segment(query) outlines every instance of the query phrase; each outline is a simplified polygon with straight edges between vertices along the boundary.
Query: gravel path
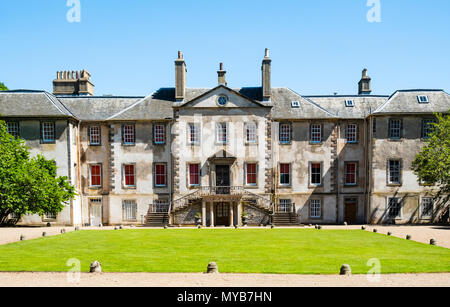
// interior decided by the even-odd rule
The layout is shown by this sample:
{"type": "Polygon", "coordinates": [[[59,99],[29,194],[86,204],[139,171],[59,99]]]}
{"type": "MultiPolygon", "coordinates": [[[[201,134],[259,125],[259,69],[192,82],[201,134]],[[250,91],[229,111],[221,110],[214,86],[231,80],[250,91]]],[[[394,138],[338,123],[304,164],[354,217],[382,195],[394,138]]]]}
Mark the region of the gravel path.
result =
{"type": "Polygon", "coordinates": [[[94,274],[82,273],[78,281],[68,282],[68,273],[0,273],[0,287],[109,287],[318,287],[434,287],[450,287],[450,273],[436,274],[404,274],[380,275],[380,282],[370,282],[365,275],[342,276],[330,275],[276,275],[254,274],[202,274],[196,273],[192,274],[126,273],[112,273],[94,274]]]}

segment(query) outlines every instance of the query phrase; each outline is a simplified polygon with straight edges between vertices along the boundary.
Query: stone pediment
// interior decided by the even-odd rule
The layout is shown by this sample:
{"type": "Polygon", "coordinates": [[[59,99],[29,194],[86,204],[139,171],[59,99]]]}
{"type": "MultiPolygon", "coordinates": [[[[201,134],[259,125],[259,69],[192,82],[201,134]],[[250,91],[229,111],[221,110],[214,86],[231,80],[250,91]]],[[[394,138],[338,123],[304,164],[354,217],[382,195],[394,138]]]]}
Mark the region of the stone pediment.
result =
{"type": "Polygon", "coordinates": [[[202,108],[245,108],[266,107],[259,102],[223,85],[220,85],[208,91],[179,106],[179,107],[202,108]]]}
{"type": "Polygon", "coordinates": [[[233,163],[235,162],[237,158],[233,155],[229,153],[225,150],[221,150],[212,156],[207,159],[212,162],[233,163]]]}

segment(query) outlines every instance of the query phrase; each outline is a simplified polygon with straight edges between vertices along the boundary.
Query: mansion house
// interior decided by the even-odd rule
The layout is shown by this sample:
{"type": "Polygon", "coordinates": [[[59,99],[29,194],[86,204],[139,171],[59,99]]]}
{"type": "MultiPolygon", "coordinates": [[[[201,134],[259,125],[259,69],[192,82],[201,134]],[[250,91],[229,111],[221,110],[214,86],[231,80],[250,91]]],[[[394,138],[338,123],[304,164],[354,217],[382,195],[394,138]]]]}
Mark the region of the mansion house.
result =
{"type": "Polygon", "coordinates": [[[56,162],[59,176],[67,176],[79,194],[58,214],[21,216],[20,224],[87,225],[201,225],[208,227],[254,225],[349,224],[377,224],[436,223],[448,218],[448,204],[440,204],[434,199],[436,187],[419,181],[410,166],[431,132],[436,113],[447,113],[450,109],[450,96],[445,91],[434,89],[399,90],[389,96],[371,94],[371,79],[364,68],[357,95],[329,95],[303,96],[288,88],[271,86],[271,60],[267,49],[262,62],[262,83],[256,87],[229,88],[227,84],[226,73],[221,63],[218,73],[218,85],[213,88],[186,88],[186,63],[180,51],[175,62],[175,87],[162,88],[145,97],[95,96],[90,74],[86,70],[57,72],[53,85],[53,93],[33,90],[16,90],[0,92],[0,119],[6,122],[9,133],[25,140],[33,155],[40,153],[56,162]]]}

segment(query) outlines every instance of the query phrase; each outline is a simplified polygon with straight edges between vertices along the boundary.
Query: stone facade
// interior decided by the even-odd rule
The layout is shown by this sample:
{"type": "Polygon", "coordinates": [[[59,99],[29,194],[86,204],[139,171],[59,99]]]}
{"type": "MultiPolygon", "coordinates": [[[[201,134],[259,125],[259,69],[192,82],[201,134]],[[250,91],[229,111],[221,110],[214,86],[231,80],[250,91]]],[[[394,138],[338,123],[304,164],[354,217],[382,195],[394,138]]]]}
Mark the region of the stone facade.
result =
{"type": "MultiPolygon", "coordinates": [[[[424,144],[424,120],[433,119],[433,112],[447,112],[450,107],[450,96],[442,90],[412,90],[398,91],[391,96],[370,95],[370,78],[365,69],[359,86],[359,95],[337,96],[301,96],[288,88],[271,88],[271,60],[267,49],[262,64],[262,83],[260,87],[234,89],[227,86],[226,72],[221,64],[218,74],[218,85],[212,89],[186,88],[186,65],[181,51],[175,63],[175,87],[161,89],[146,97],[94,97],[89,73],[58,73],[54,85],[55,96],[42,91],[10,91],[0,93],[0,112],[6,122],[19,122],[19,135],[28,142],[33,155],[40,153],[56,161],[59,175],[67,176],[76,187],[79,195],[51,222],[68,225],[125,224],[145,224],[152,215],[168,213],[167,223],[175,225],[195,225],[198,212],[202,217],[202,225],[208,227],[242,225],[242,213],[247,212],[249,225],[271,224],[278,217],[289,218],[291,224],[392,223],[432,223],[441,221],[449,204],[429,203],[437,188],[419,183],[410,168],[412,160],[424,144]],[[55,141],[45,144],[41,142],[43,121],[54,123],[55,141]],[[399,182],[391,183],[392,169],[399,166],[399,182]],[[398,123],[401,137],[393,139],[390,135],[398,123]],[[77,93],[81,80],[90,88],[77,93]],[[425,95],[429,100],[425,103],[417,99],[425,95]],[[393,198],[400,204],[392,210],[393,198]],[[391,159],[400,163],[389,165],[391,159]],[[17,106],[13,109],[7,107],[13,103],[17,106]]],[[[26,216],[20,222],[24,224],[47,223],[46,217],[26,216]]]]}

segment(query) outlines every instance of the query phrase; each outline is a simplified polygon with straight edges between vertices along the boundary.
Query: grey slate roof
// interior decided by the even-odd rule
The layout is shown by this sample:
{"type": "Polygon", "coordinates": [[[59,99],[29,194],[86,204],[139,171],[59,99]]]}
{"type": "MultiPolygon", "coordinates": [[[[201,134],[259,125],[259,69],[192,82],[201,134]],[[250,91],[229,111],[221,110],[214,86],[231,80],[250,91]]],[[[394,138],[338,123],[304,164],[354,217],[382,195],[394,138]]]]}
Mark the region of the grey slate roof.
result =
{"type": "Polygon", "coordinates": [[[70,96],[64,97],[58,96],[58,99],[79,119],[83,121],[103,121],[140,100],[145,97],[109,97],[105,96],[99,97],[76,97],[70,96]]]}
{"type": "Polygon", "coordinates": [[[161,88],[156,92],[132,104],[126,108],[108,118],[110,120],[156,120],[173,119],[173,104],[175,100],[175,88],[161,88]]]}
{"type": "Polygon", "coordinates": [[[442,90],[398,90],[387,101],[374,111],[374,114],[384,114],[388,113],[392,114],[401,113],[431,113],[436,112],[440,113],[450,111],[450,96],[442,90]],[[427,95],[430,103],[419,103],[417,96],[420,95],[427,95]]]}
{"type": "Polygon", "coordinates": [[[271,111],[271,115],[273,119],[278,120],[313,119],[319,119],[336,118],[336,115],[309,99],[302,96],[287,88],[272,88],[272,99],[273,107],[271,111]],[[290,104],[294,101],[299,101],[300,105],[300,108],[292,108],[290,104]]]}
{"type": "Polygon", "coordinates": [[[74,117],[72,113],[53,95],[44,91],[18,90],[12,91],[0,91],[0,114],[4,117],[74,117]]]}
{"type": "Polygon", "coordinates": [[[389,96],[383,96],[361,95],[354,96],[350,95],[351,96],[306,96],[304,97],[312,101],[313,101],[339,118],[348,119],[365,118],[381,105],[388,100],[389,96]],[[346,100],[353,100],[354,104],[354,107],[348,107],[344,104],[346,100]]]}
{"type": "MultiPolygon", "coordinates": [[[[173,119],[173,107],[183,105],[212,90],[204,88],[186,88],[186,100],[178,105],[175,101],[175,88],[161,88],[150,96],[144,97],[115,97],[104,96],[100,97],[82,96],[55,96],[44,91],[21,90],[0,92],[0,114],[4,117],[72,117],[85,121],[124,120],[158,120],[173,119]]],[[[450,111],[450,95],[442,90],[399,90],[391,96],[358,95],[340,96],[302,96],[288,88],[273,88],[271,102],[262,101],[262,92],[261,87],[246,87],[232,90],[264,106],[272,106],[271,115],[274,120],[316,119],[343,118],[349,119],[356,118],[364,118],[370,114],[424,113],[445,112],[450,111]],[[422,104],[418,103],[417,95],[427,95],[430,103],[422,104]],[[353,99],[355,107],[346,107],[344,101],[348,99],[353,99]],[[301,107],[295,108],[291,107],[292,101],[299,101],[301,107]]]]}

